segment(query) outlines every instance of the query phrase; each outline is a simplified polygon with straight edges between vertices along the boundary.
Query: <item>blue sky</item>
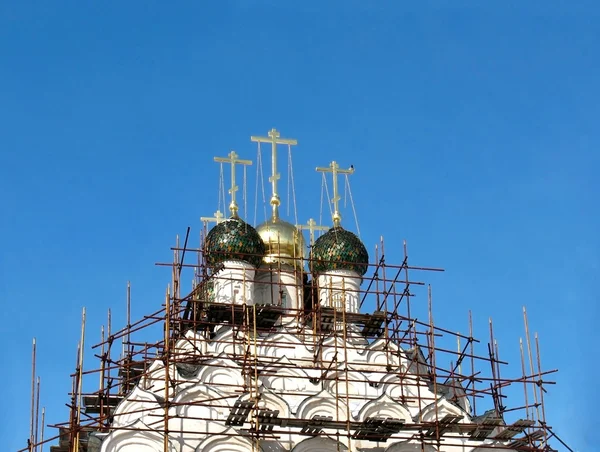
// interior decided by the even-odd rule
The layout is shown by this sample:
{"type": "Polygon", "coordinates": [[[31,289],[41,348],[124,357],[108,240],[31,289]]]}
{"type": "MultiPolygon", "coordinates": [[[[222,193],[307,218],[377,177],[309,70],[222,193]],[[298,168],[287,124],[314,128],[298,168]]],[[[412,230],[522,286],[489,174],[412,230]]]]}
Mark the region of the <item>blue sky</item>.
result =
{"type": "MultiPolygon", "coordinates": [[[[521,306],[527,305],[531,330],[539,332],[545,369],[560,368],[545,400],[548,421],[574,449],[591,450],[595,392],[598,279],[600,256],[598,199],[600,90],[600,9],[595,2],[438,2],[287,2],[266,1],[178,2],[22,2],[0,3],[0,200],[0,296],[4,319],[0,324],[6,366],[0,376],[6,409],[0,414],[0,434],[11,451],[24,446],[28,435],[31,337],[37,336],[43,403],[50,423],[65,421],[82,305],[88,309],[88,344],[97,341],[109,307],[113,309],[115,326],[123,324],[126,281],[131,279],[135,317],[158,309],[171,273],[153,263],[172,259],[169,248],[189,224],[197,238],[200,216],[211,215],[217,207],[218,167],[211,158],[234,149],[243,157],[256,161],[256,148],[248,138],[275,127],[300,142],[293,152],[300,220],[319,216],[320,176],[313,171],[335,159],[343,166],[355,165],[352,185],[362,238],[371,252],[383,234],[388,260],[400,262],[402,241],[406,238],[413,264],[446,268],[443,274],[417,275],[433,285],[435,317],[439,325],[466,332],[468,309],[473,311],[476,335],[485,340],[490,315],[503,358],[512,362],[505,375],[521,375],[517,341],[523,335],[521,306]]],[[[345,225],[355,230],[350,209],[345,209],[345,225]]],[[[415,301],[425,307],[425,292],[415,301]]]]}

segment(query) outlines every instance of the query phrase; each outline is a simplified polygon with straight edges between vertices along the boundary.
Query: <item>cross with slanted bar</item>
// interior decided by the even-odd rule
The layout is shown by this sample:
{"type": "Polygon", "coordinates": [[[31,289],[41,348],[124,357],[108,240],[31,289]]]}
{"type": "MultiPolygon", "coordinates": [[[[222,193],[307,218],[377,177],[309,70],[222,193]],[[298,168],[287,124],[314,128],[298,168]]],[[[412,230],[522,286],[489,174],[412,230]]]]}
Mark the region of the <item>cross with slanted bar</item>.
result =
{"type": "Polygon", "coordinates": [[[327,226],[318,226],[313,218],[310,218],[307,223],[306,225],[296,225],[296,227],[300,230],[309,230],[310,238],[310,245],[311,247],[314,243],[315,239],[314,241],[315,230],[327,231],[331,228],[327,226]]]}
{"type": "Polygon", "coordinates": [[[223,222],[223,214],[218,210],[213,214],[216,216],[212,217],[201,217],[200,220],[206,224],[210,222],[214,222],[218,225],[222,220],[223,222]]]}
{"type": "Polygon", "coordinates": [[[297,140],[293,139],[284,139],[280,138],[280,133],[274,128],[268,132],[268,137],[251,136],[251,141],[261,143],[271,143],[272,147],[272,175],[268,178],[272,185],[272,196],[270,202],[272,206],[273,215],[273,219],[279,218],[278,207],[280,204],[280,200],[277,189],[277,182],[280,178],[280,175],[277,171],[277,144],[297,145],[297,140]]]}
{"type": "Polygon", "coordinates": [[[236,200],[236,191],[238,190],[238,186],[236,185],[235,172],[235,164],[246,165],[251,165],[253,161],[247,160],[238,159],[238,155],[233,149],[228,155],[228,157],[214,157],[214,162],[227,163],[231,163],[231,187],[229,191],[231,195],[231,202],[229,208],[230,209],[232,218],[237,218],[238,206],[236,200]]]}
{"type": "Polygon", "coordinates": [[[334,227],[339,227],[341,222],[341,215],[339,211],[339,201],[341,198],[338,192],[338,182],[337,178],[338,174],[354,174],[354,168],[352,165],[348,170],[340,169],[336,161],[332,161],[328,168],[321,167],[317,167],[315,171],[324,173],[328,172],[332,173],[333,183],[333,197],[332,202],[334,205],[334,211],[332,217],[334,227]]]}

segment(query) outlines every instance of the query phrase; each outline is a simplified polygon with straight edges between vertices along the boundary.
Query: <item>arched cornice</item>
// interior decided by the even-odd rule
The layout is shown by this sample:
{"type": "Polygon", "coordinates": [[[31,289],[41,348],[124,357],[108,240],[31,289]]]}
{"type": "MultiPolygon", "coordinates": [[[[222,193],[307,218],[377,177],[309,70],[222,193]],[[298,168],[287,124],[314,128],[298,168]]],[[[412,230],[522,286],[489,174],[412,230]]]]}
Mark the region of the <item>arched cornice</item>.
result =
{"type": "Polygon", "coordinates": [[[260,343],[259,354],[266,357],[279,358],[282,356],[286,356],[292,359],[301,359],[308,363],[312,359],[313,355],[307,346],[294,334],[279,332],[264,339],[264,341],[260,343]]]}
{"type": "MultiPolygon", "coordinates": [[[[140,381],[139,385],[143,389],[152,392],[160,399],[164,399],[165,393],[166,372],[164,364],[161,359],[156,359],[151,365],[145,375],[140,381]]],[[[175,391],[173,387],[177,381],[177,370],[175,365],[171,364],[168,368],[168,377],[169,397],[171,397],[175,391]]]]}
{"type": "Polygon", "coordinates": [[[469,422],[471,417],[466,412],[456,405],[443,398],[439,398],[436,402],[430,404],[423,409],[414,419],[418,422],[434,422],[449,414],[462,417],[460,423],[469,422]]]}
{"type": "Polygon", "coordinates": [[[347,420],[348,408],[344,401],[338,398],[336,402],[336,396],[326,390],[325,390],[305,399],[298,407],[296,417],[300,419],[311,419],[315,416],[331,416],[333,420],[347,420]]]}
{"type": "MultiPolygon", "coordinates": [[[[264,390],[259,394],[258,401],[258,409],[265,409],[276,410],[279,412],[278,417],[283,418],[291,418],[291,410],[287,401],[270,390],[264,390]]],[[[241,401],[252,401],[255,399],[249,394],[244,394],[237,399],[241,401]]]]}
{"type": "Polygon", "coordinates": [[[387,394],[383,394],[379,398],[364,405],[359,412],[358,417],[359,421],[364,421],[370,417],[388,417],[403,420],[407,423],[412,423],[412,418],[410,412],[406,407],[390,398],[387,394]]]}
{"type": "Polygon", "coordinates": [[[255,449],[253,449],[252,441],[233,428],[229,428],[221,433],[209,436],[196,447],[196,452],[246,452],[254,450],[263,451],[263,449],[259,446],[255,449]]]}
{"type": "MultiPolygon", "coordinates": [[[[149,426],[139,420],[128,429],[120,429],[114,430],[102,441],[101,452],[163,452],[164,442],[163,435],[151,430],[149,426]]],[[[168,452],[176,452],[177,449],[170,440],[168,443],[168,452]]]]}
{"type": "Polygon", "coordinates": [[[204,362],[201,367],[195,380],[200,383],[210,385],[215,389],[223,393],[232,393],[241,391],[245,385],[245,381],[242,375],[242,368],[236,362],[229,358],[223,353],[217,357],[204,362]]]}
{"type": "Polygon", "coordinates": [[[238,356],[243,356],[244,352],[244,346],[243,348],[244,339],[242,335],[238,334],[238,330],[228,325],[223,325],[218,331],[208,344],[207,348],[207,352],[209,355],[218,356],[224,353],[231,357],[238,356]]]}
{"type": "Polygon", "coordinates": [[[288,358],[284,356],[264,369],[259,375],[259,379],[265,387],[276,392],[283,391],[305,392],[307,391],[312,393],[316,392],[321,388],[317,385],[311,383],[309,375],[305,370],[292,363],[288,358]]]}
{"type": "Polygon", "coordinates": [[[331,452],[348,451],[347,447],[343,444],[336,441],[330,438],[324,437],[315,437],[306,439],[299,443],[293,448],[291,452],[331,452]]]}
{"type": "Polygon", "coordinates": [[[387,448],[386,447],[385,452],[437,452],[436,448],[430,445],[427,445],[415,442],[402,441],[392,444],[387,448]]]}
{"type": "Polygon", "coordinates": [[[137,385],[118,405],[115,409],[113,427],[122,427],[131,425],[140,420],[146,419],[151,414],[156,414],[159,410],[162,411],[157,399],[154,394],[141,388],[137,385]]]}

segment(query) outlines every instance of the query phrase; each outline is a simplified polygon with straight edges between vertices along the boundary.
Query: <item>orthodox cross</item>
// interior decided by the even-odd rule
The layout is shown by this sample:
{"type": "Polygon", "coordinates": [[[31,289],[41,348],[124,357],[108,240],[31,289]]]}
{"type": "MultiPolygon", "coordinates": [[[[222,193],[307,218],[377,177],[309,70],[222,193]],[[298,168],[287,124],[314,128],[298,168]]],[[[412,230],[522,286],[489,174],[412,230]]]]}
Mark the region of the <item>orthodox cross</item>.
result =
{"type": "Polygon", "coordinates": [[[314,243],[314,236],[315,230],[328,231],[330,228],[326,226],[318,226],[315,221],[314,219],[310,218],[307,223],[306,225],[297,225],[296,227],[300,230],[309,230],[310,238],[310,245],[311,247],[314,243]]]}
{"type": "Polygon", "coordinates": [[[339,211],[339,201],[341,198],[338,191],[338,180],[337,178],[338,174],[354,174],[354,168],[352,165],[348,170],[340,169],[336,161],[332,161],[328,168],[321,167],[317,167],[315,171],[324,173],[328,172],[332,172],[333,184],[333,197],[332,202],[334,206],[334,210],[332,218],[334,227],[339,227],[341,222],[341,215],[339,211]]]}
{"type": "Polygon", "coordinates": [[[214,213],[214,217],[202,217],[199,219],[206,224],[210,222],[214,222],[218,225],[222,220],[223,222],[223,214],[218,210],[214,213]]]}
{"type": "Polygon", "coordinates": [[[247,160],[238,159],[238,154],[232,150],[228,155],[228,157],[214,157],[214,162],[227,163],[231,163],[231,187],[229,191],[231,195],[231,202],[229,208],[230,209],[232,218],[237,218],[238,206],[236,200],[236,191],[240,188],[236,185],[235,172],[235,164],[246,165],[250,165],[253,163],[251,161],[247,160]]]}
{"type": "Polygon", "coordinates": [[[268,178],[272,185],[272,196],[270,202],[272,206],[273,215],[273,219],[279,218],[278,208],[280,204],[280,200],[277,188],[277,182],[280,178],[280,175],[277,171],[277,144],[297,145],[297,140],[293,139],[284,139],[280,138],[280,133],[274,128],[268,132],[268,137],[252,136],[250,141],[260,143],[271,143],[272,147],[272,175],[268,178]]]}

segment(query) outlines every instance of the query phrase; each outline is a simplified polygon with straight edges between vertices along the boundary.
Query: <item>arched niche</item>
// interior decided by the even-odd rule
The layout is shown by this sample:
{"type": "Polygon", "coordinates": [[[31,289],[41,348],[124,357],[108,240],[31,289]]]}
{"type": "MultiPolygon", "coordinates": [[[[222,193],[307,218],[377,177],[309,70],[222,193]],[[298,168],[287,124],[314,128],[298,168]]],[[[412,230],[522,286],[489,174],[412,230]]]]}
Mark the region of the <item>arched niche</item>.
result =
{"type": "Polygon", "coordinates": [[[307,398],[299,405],[296,416],[299,419],[311,419],[315,416],[331,416],[333,421],[346,421],[348,418],[348,407],[344,401],[340,398],[337,398],[327,390],[323,390],[317,394],[307,398]]]}
{"type": "Polygon", "coordinates": [[[259,445],[257,449],[253,449],[253,445],[251,440],[244,436],[239,432],[232,428],[226,430],[208,437],[199,444],[196,448],[196,452],[246,452],[256,450],[262,452],[262,449],[259,445]]]}
{"type": "Polygon", "coordinates": [[[332,452],[347,451],[348,449],[345,445],[334,440],[330,438],[324,437],[315,437],[306,439],[299,443],[293,448],[291,452],[332,452]]]}
{"type": "Polygon", "coordinates": [[[115,410],[114,415],[113,426],[118,428],[131,425],[140,420],[145,421],[150,424],[156,420],[151,417],[158,415],[163,411],[154,394],[141,388],[137,385],[118,405],[115,410]]]}
{"type": "Polygon", "coordinates": [[[371,401],[363,406],[358,414],[358,418],[360,421],[364,421],[368,418],[373,417],[392,418],[402,420],[407,424],[412,422],[412,417],[408,409],[401,404],[391,398],[386,394],[382,394],[378,399],[371,401]]]}
{"type": "Polygon", "coordinates": [[[422,444],[418,442],[410,442],[405,441],[397,443],[391,445],[385,449],[385,452],[437,452],[438,450],[434,447],[430,445],[426,444],[422,444]]]}
{"type": "MultiPolygon", "coordinates": [[[[164,442],[163,435],[151,430],[145,423],[138,421],[127,429],[121,429],[113,430],[102,442],[100,452],[164,452],[164,442]]],[[[168,443],[168,452],[177,452],[177,449],[170,440],[168,443]]]]}

